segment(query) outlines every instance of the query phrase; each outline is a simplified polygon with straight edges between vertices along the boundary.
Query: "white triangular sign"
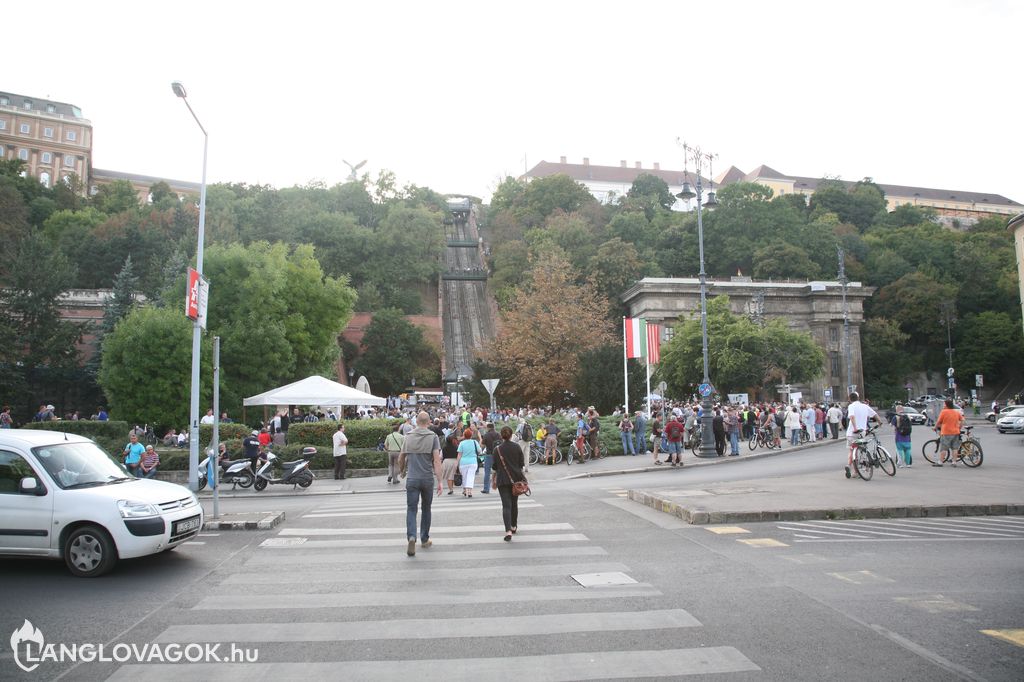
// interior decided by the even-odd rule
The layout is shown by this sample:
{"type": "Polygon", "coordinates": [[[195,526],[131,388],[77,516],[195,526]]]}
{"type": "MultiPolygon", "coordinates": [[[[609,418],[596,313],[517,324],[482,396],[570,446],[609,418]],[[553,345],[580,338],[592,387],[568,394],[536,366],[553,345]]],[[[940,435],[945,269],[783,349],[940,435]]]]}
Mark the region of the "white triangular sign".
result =
{"type": "Polygon", "coordinates": [[[483,379],[481,381],[488,393],[493,396],[494,391],[496,388],[500,380],[498,379],[483,379]]]}

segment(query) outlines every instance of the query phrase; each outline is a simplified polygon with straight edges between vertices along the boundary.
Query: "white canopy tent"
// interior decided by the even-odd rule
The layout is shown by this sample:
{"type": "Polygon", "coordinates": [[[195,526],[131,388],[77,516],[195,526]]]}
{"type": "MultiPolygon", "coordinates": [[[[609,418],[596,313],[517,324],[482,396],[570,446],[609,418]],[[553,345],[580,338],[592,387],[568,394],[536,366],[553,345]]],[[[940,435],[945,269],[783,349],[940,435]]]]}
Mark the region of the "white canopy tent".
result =
{"type": "Polygon", "coordinates": [[[244,399],[243,406],[312,405],[325,406],[384,406],[387,400],[314,374],[314,376],[244,399]]]}

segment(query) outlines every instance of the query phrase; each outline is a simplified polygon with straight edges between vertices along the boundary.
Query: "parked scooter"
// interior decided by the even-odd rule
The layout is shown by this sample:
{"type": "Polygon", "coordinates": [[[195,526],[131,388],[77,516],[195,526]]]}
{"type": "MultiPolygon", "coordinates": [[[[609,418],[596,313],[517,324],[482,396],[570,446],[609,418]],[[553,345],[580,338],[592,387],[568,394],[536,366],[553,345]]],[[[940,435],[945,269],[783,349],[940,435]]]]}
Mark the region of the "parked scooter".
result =
{"type": "MultiPolygon", "coordinates": [[[[255,483],[255,476],[252,469],[250,460],[246,458],[237,460],[222,460],[220,464],[221,470],[218,477],[218,482],[223,485],[231,482],[233,490],[237,485],[246,490],[255,483]]],[[[208,449],[206,458],[198,465],[198,490],[203,490],[208,483],[210,459],[213,455],[213,450],[208,449]]]]}
{"type": "Polygon", "coordinates": [[[257,491],[262,491],[270,484],[290,484],[304,488],[308,488],[313,482],[315,476],[309,467],[309,463],[317,453],[317,449],[313,447],[305,447],[302,451],[302,459],[280,464],[283,469],[279,477],[275,475],[275,463],[279,462],[279,458],[272,452],[266,451],[267,461],[257,470],[254,486],[257,491]]]}

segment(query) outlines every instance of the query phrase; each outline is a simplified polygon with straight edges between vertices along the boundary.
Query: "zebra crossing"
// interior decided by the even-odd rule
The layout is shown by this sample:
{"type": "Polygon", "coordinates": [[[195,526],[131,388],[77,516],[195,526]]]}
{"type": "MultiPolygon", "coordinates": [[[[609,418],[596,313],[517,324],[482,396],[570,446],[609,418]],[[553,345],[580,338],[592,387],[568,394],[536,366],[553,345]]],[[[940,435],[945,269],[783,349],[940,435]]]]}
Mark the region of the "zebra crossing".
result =
{"type": "Polygon", "coordinates": [[[892,541],[957,540],[1024,540],[1024,519],[1017,517],[947,517],[943,518],[912,518],[836,521],[812,521],[779,523],[776,527],[791,534],[794,543],[828,542],[892,541]]]}
{"type": "Polygon", "coordinates": [[[546,520],[543,502],[532,498],[521,499],[519,531],[511,543],[502,542],[501,507],[499,498],[437,498],[432,505],[431,546],[406,557],[405,496],[369,495],[324,503],[260,542],[242,561],[217,576],[220,585],[171,616],[171,622],[155,636],[155,643],[212,642],[259,648],[258,662],[190,664],[186,667],[158,664],[126,664],[117,669],[111,680],[176,680],[183,674],[200,679],[268,680],[343,676],[361,680],[390,680],[410,675],[423,680],[477,680],[527,678],[562,680],[646,678],[760,671],[756,664],[729,644],[686,647],[683,633],[704,627],[692,614],[670,602],[657,586],[632,579],[630,565],[610,559],[609,553],[571,523],[546,520]],[[629,646],[630,638],[654,632],[672,648],[629,646]]]}

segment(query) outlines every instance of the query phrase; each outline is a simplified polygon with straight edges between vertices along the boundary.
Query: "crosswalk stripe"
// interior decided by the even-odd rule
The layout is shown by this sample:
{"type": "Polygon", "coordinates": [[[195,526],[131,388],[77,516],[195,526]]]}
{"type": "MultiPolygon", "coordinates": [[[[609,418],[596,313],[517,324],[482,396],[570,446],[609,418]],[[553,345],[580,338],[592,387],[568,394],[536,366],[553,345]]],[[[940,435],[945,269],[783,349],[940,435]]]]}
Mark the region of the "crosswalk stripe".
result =
{"type": "MultiPolygon", "coordinates": [[[[801,531],[807,533],[814,533],[820,535],[827,535],[843,537],[861,537],[864,539],[869,539],[863,536],[867,531],[853,531],[861,533],[861,535],[853,535],[849,532],[834,532],[822,530],[815,526],[810,526],[810,524],[799,524],[793,523],[786,526],[779,525],[778,529],[790,531],[801,531]],[[792,525],[808,526],[810,527],[795,528],[791,528],[792,525]]],[[[912,536],[904,536],[908,537],[912,536]]]]}
{"type": "Polygon", "coordinates": [[[1009,537],[1013,535],[1005,532],[999,533],[995,532],[981,531],[974,530],[958,527],[947,522],[929,522],[931,520],[921,519],[926,527],[937,528],[943,528],[956,532],[977,535],[982,535],[1002,537],[1009,537]]]}
{"type": "MultiPolygon", "coordinates": [[[[574,547],[522,548],[513,543],[499,549],[483,550],[443,551],[436,546],[429,550],[418,551],[416,557],[407,559],[418,562],[468,562],[493,559],[520,560],[531,558],[551,558],[574,559],[583,556],[607,556],[607,551],[600,547],[574,547]]],[[[245,565],[267,565],[282,569],[290,564],[304,568],[314,564],[329,564],[341,566],[347,564],[380,563],[393,563],[395,559],[395,552],[382,552],[365,553],[320,551],[313,553],[304,554],[297,552],[285,555],[263,552],[256,554],[245,561],[245,565]]],[[[406,542],[398,542],[395,549],[404,557],[406,542]]]]}
{"type": "MultiPolygon", "coordinates": [[[[392,508],[375,511],[366,511],[311,513],[306,514],[301,518],[327,518],[393,515],[404,515],[408,512],[403,505],[401,508],[392,508]]],[[[432,507],[431,514],[468,513],[479,513],[484,510],[501,510],[501,504],[486,503],[457,507],[432,507]]],[[[538,508],[542,506],[539,502],[519,502],[519,509],[538,508]]]]}
{"type": "Polygon", "coordinates": [[[999,531],[1007,533],[1020,533],[1024,528],[1009,527],[997,524],[990,523],[984,520],[974,519],[964,519],[948,518],[941,522],[952,527],[972,529],[982,529],[992,531],[999,531]]]}
{"type": "MultiPolygon", "coordinates": [[[[947,537],[951,534],[948,530],[924,530],[921,524],[908,522],[894,521],[873,521],[871,522],[860,522],[870,526],[876,526],[906,528],[910,532],[929,535],[937,535],[947,537]]],[[[1008,538],[1011,534],[999,534],[1008,538]]],[[[934,528],[942,528],[939,526],[934,526],[934,528]]]]}
{"type": "Polygon", "coordinates": [[[829,527],[841,530],[860,533],[866,533],[874,535],[880,535],[896,537],[912,537],[902,533],[896,533],[884,531],[875,528],[870,525],[871,522],[864,522],[860,521],[854,522],[828,521],[830,522],[823,522],[815,527],[829,527]]]}
{"type": "MultiPolygon", "coordinates": [[[[240,663],[226,666],[222,663],[200,663],[188,665],[188,675],[197,679],[222,679],[255,681],[290,679],[335,679],[342,669],[347,678],[363,681],[414,679],[424,682],[473,682],[511,678],[543,680],[547,682],[568,682],[574,680],[657,677],[760,671],[759,667],[732,646],[680,649],[573,653],[510,657],[389,661],[367,661],[279,663],[240,663]]],[[[161,664],[132,664],[120,667],[109,679],[116,682],[179,681],[182,673],[181,666],[161,664]]]]}
{"type": "Polygon", "coordinates": [[[437,590],[412,592],[395,591],[354,593],[307,593],[265,594],[256,599],[250,594],[212,596],[202,599],[191,609],[200,611],[229,609],[246,610],[341,608],[375,606],[406,606],[440,604],[451,606],[458,604],[511,603],[529,601],[553,601],[632,598],[660,596],[661,592],[648,583],[638,583],[631,586],[582,589],[578,587],[558,586],[448,591],[437,590]]]}
{"type": "MultiPolygon", "coordinates": [[[[378,547],[397,546],[394,538],[366,538],[350,540],[308,540],[298,543],[294,541],[306,539],[297,537],[286,537],[282,538],[269,538],[261,543],[260,547],[266,549],[330,549],[354,547],[378,547]]],[[[583,534],[574,533],[557,535],[533,535],[517,536],[517,543],[585,542],[589,539],[583,534]]],[[[493,544],[501,539],[501,535],[489,535],[485,536],[467,536],[452,537],[446,540],[446,546],[456,546],[476,544],[493,544]]],[[[401,530],[399,537],[405,537],[405,531],[401,530]]]]}
{"type": "MultiPolygon", "coordinates": [[[[386,528],[306,528],[298,527],[283,529],[278,532],[278,536],[322,536],[345,535],[388,535],[399,533],[404,537],[406,530],[405,526],[386,528]]],[[[431,536],[461,533],[503,531],[504,527],[500,522],[492,525],[454,526],[449,526],[431,529],[431,536]]],[[[568,523],[538,523],[536,524],[519,524],[517,528],[518,532],[573,530],[573,526],[568,523]]]]}
{"type": "Polygon", "coordinates": [[[671,628],[700,627],[701,623],[685,610],[679,609],[624,612],[587,612],[583,618],[578,612],[543,615],[451,618],[334,622],[208,624],[173,625],[157,635],[156,642],[325,642],[367,640],[526,636],[586,632],[635,631],[671,628]]]}
{"type": "MultiPolygon", "coordinates": [[[[393,568],[386,571],[353,571],[335,570],[313,571],[305,570],[302,574],[302,584],[326,583],[409,582],[445,581],[465,577],[466,569],[458,568],[426,569],[404,561],[406,568],[393,568]]],[[[625,572],[630,569],[621,563],[595,563],[510,565],[502,563],[502,570],[504,574],[518,578],[523,577],[567,576],[575,573],[590,572],[625,572]]],[[[221,581],[220,585],[231,585],[280,584],[281,578],[277,573],[257,572],[233,572],[221,581]]]]}

